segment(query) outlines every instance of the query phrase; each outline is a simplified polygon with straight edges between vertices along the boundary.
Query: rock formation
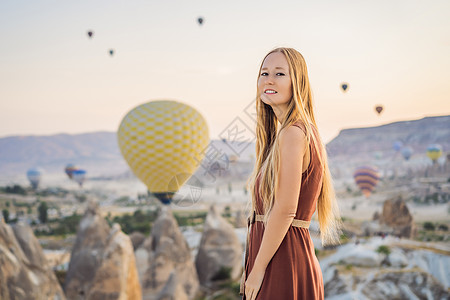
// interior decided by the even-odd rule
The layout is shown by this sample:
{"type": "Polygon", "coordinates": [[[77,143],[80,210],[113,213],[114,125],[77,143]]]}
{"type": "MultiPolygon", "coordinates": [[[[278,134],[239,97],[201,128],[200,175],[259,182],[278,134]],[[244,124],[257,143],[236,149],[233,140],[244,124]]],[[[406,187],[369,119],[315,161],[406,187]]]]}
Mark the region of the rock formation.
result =
{"type": "Polygon", "coordinates": [[[406,204],[400,196],[399,198],[386,200],[384,203],[382,215],[380,217],[380,224],[384,224],[389,226],[389,227],[393,228],[393,234],[399,236],[409,238],[413,238],[416,233],[416,227],[412,217],[406,204]]]}
{"type": "Polygon", "coordinates": [[[209,286],[214,280],[223,279],[228,276],[234,280],[239,279],[242,274],[242,256],[243,250],[238,238],[234,231],[233,227],[223,218],[217,212],[213,204],[209,211],[205,222],[204,229],[198,253],[196,257],[196,266],[199,279],[202,285],[209,286]]]}
{"type": "Polygon", "coordinates": [[[346,294],[351,292],[351,287],[346,284],[345,278],[343,278],[335,267],[332,266],[323,271],[323,277],[325,294],[328,295],[337,295],[346,294]]]}
{"type": "Polygon", "coordinates": [[[375,251],[360,244],[359,244],[345,254],[341,259],[343,263],[348,264],[355,266],[362,267],[380,267],[383,260],[383,256],[375,251]]]}
{"type": "Polygon", "coordinates": [[[142,299],[141,290],[137,271],[135,261],[134,251],[129,237],[121,231],[120,225],[114,224],[112,228],[105,248],[103,252],[102,263],[97,271],[87,298],[88,299],[142,299]]]}
{"type": "Polygon", "coordinates": [[[374,221],[378,221],[380,218],[380,214],[377,210],[373,215],[372,220],[374,221]]]}
{"type": "Polygon", "coordinates": [[[447,248],[439,246],[435,248],[429,244],[388,236],[384,239],[375,237],[363,240],[357,245],[348,243],[338,247],[336,252],[320,260],[321,268],[323,272],[325,299],[440,299],[447,299],[450,283],[448,279],[450,274],[450,260],[447,248]],[[389,252],[377,253],[382,245],[389,252]],[[383,262],[379,263],[380,257],[384,257],[383,262]]]}
{"type": "Polygon", "coordinates": [[[49,266],[46,260],[40,245],[29,226],[21,223],[14,225],[14,232],[10,226],[0,220],[0,299],[57,299],[55,300],[65,299],[63,292],[52,270],[49,266]]]}
{"type": "Polygon", "coordinates": [[[181,232],[169,206],[164,206],[153,225],[151,234],[135,252],[140,280],[142,287],[143,295],[143,299],[193,299],[198,291],[199,285],[197,274],[190,252],[188,245],[181,232]]]}
{"type": "Polygon", "coordinates": [[[387,256],[387,261],[389,265],[395,268],[400,268],[404,267],[408,265],[408,259],[404,253],[404,251],[403,250],[398,248],[394,248],[391,253],[387,256]]]}
{"type": "Polygon", "coordinates": [[[130,238],[121,231],[120,226],[116,223],[111,230],[106,221],[100,214],[98,207],[95,203],[91,202],[88,207],[79,225],[76,242],[72,252],[71,259],[66,277],[65,288],[66,296],[70,299],[141,299],[141,290],[138,278],[132,244],[130,238]]]}
{"type": "Polygon", "coordinates": [[[448,299],[449,294],[447,292],[439,282],[429,274],[422,271],[408,272],[398,271],[396,272],[389,272],[381,273],[374,277],[371,281],[366,284],[362,290],[362,294],[363,294],[370,299],[376,300],[393,299],[448,299]]]}
{"type": "Polygon", "coordinates": [[[140,232],[135,231],[137,232],[132,232],[129,236],[131,240],[134,250],[135,250],[141,246],[145,239],[145,235],[140,232]]]}
{"type": "Polygon", "coordinates": [[[246,213],[242,210],[238,210],[236,213],[236,217],[234,226],[237,228],[241,228],[245,227],[246,229],[247,225],[247,218],[246,213]]]}
{"type": "Polygon", "coordinates": [[[367,270],[366,272],[361,272],[352,274],[345,270],[338,271],[333,266],[324,272],[324,281],[325,299],[368,299],[373,300],[396,299],[447,299],[448,294],[445,288],[431,275],[423,271],[419,270],[403,271],[405,270],[393,270],[389,272],[367,270]]]}
{"type": "Polygon", "coordinates": [[[187,295],[183,289],[182,285],[178,284],[178,281],[177,276],[175,271],[173,271],[170,275],[168,280],[163,288],[156,298],[158,300],[187,300],[189,299],[187,295]]]}

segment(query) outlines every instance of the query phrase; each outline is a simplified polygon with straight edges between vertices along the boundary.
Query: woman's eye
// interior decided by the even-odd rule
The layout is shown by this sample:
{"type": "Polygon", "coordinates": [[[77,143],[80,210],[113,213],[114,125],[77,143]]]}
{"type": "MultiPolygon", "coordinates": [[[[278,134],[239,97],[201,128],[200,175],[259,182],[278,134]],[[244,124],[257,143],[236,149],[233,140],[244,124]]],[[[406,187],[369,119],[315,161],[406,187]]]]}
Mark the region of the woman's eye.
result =
{"type": "Polygon", "coordinates": [[[275,75],[280,76],[285,76],[285,74],[283,73],[278,73],[275,75]]]}
{"type": "Polygon", "coordinates": [[[262,74],[261,72],[261,76],[267,76],[269,74],[267,72],[263,72],[262,74]]]}

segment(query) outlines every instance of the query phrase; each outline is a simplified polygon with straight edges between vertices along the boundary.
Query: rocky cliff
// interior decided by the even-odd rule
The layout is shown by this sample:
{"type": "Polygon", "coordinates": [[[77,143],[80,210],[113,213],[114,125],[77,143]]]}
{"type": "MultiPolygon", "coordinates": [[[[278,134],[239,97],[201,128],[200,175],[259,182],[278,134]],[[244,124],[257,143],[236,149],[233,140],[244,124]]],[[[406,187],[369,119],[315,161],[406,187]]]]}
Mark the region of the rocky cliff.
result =
{"type": "Polygon", "coordinates": [[[40,300],[53,299],[58,300],[65,299],[63,292],[52,270],[48,265],[40,245],[29,226],[21,223],[15,225],[13,229],[0,219],[0,299],[33,299],[40,300]]]}
{"type": "Polygon", "coordinates": [[[191,256],[189,247],[180,230],[170,208],[164,205],[156,221],[154,222],[151,234],[135,252],[141,285],[143,290],[143,299],[194,299],[199,287],[199,283],[196,270],[191,256]]]}
{"type": "Polygon", "coordinates": [[[221,216],[216,210],[215,206],[211,205],[206,219],[198,253],[196,257],[196,265],[197,271],[201,284],[205,286],[210,286],[213,281],[217,280],[230,278],[234,280],[239,279],[242,274],[242,256],[243,250],[241,245],[232,225],[221,216]]]}
{"type": "Polygon", "coordinates": [[[97,205],[91,201],[79,225],[75,244],[72,250],[71,259],[65,282],[65,290],[66,296],[71,299],[142,299],[141,290],[138,278],[133,248],[130,238],[121,231],[120,226],[115,224],[111,230],[108,224],[101,215],[97,205]]]}

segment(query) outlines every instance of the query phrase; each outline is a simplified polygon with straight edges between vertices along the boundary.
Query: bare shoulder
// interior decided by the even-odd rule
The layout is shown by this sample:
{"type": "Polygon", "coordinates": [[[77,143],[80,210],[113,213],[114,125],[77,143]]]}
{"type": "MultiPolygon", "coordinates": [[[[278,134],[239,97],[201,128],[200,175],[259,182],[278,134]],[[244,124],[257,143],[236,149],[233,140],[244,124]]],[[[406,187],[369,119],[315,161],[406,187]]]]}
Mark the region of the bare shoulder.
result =
{"type": "Polygon", "coordinates": [[[306,149],[307,140],[305,132],[301,128],[294,126],[290,126],[283,129],[280,133],[280,149],[282,152],[297,153],[299,152],[304,153],[306,149]]]}

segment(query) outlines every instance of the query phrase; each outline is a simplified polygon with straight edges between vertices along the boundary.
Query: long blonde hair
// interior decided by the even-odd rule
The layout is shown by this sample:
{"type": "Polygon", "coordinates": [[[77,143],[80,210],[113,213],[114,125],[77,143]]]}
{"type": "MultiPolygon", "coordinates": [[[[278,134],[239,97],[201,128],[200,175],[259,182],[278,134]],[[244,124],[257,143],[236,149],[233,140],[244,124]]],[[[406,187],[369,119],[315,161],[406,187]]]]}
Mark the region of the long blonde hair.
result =
{"type": "Polygon", "coordinates": [[[323,177],[321,191],[317,203],[318,215],[322,244],[338,244],[339,240],[341,221],[330,172],[325,148],[319,137],[312,133],[311,124],[317,127],[314,115],[311,90],[308,77],[306,63],[302,55],[293,48],[276,48],[268,53],[264,58],[261,64],[258,76],[258,81],[263,63],[268,55],[275,52],[280,52],[284,54],[288,62],[292,88],[292,97],[288,104],[288,107],[279,130],[276,116],[271,106],[261,101],[260,95],[261,91],[257,91],[256,104],[257,121],[256,126],[256,160],[255,167],[247,182],[252,198],[252,214],[256,207],[255,183],[261,170],[258,187],[258,193],[262,201],[264,211],[260,213],[264,214],[264,223],[267,224],[268,216],[273,207],[275,196],[275,189],[278,185],[278,173],[280,161],[279,152],[279,133],[285,128],[300,120],[305,127],[308,144],[312,139],[322,167],[323,177]]]}

